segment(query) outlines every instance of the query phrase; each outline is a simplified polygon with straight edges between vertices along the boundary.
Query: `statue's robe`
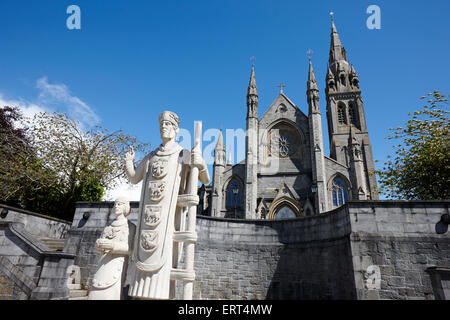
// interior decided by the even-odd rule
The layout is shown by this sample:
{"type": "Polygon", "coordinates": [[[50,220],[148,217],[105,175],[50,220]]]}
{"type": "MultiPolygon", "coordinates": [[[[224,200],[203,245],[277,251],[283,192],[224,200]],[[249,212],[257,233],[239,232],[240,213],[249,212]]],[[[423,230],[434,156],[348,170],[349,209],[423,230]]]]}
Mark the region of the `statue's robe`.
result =
{"type": "Polygon", "coordinates": [[[177,259],[174,254],[178,254],[178,248],[173,247],[173,234],[176,226],[180,224],[180,213],[182,208],[177,207],[178,194],[185,194],[189,172],[190,152],[184,149],[175,142],[171,148],[166,150],[161,146],[144,158],[136,170],[135,181],[143,180],[138,219],[132,257],[130,267],[134,268],[134,273],[130,282],[129,296],[133,298],[148,299],[169,299],[170,291],[170,273],[177,259]]]}
{"type": "Polygon", "coordinates": [[[128,251],[129,231],[127,218],[122,220],[114,220],[111,225],[105,228],[100,238],[101,239],[107,239],[113,241],[115,249],[105,254],[100,258],[99,267],[95,275],[94,276],[88,298],[90,300],[120,300],[122,288],[122,278],[124,263],[129,252],[128,251]]]}

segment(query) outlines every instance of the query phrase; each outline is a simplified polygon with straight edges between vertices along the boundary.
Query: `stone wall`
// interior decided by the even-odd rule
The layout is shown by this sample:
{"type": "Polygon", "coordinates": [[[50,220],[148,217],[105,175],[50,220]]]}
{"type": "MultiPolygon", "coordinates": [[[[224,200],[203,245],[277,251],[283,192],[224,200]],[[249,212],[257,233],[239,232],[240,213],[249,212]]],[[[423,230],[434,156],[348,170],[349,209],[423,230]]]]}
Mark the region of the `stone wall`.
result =
{"type": "Polygon", "coordinates": [[[4,218],[0,218],[0,221],[9,222],[15,222],[23,224],[24,228],[31,234],[36,237],[46,237],[56,239],[64,239],[68,230],[70,229],[71,223],[67,221],[52,217],[47,216],[33,212],[0,204],[0,211],[3,209],[7,209],[9,214],[4,218]]]}
{"type": "Polygon", "coordinates": [[[29,299],[67,299],[69,293],[65,283],[65,274],[67,267],[73,263],[74,256],[59,252],[52,251],[48,247],[38,240],[38,237],[58,239],[64,238],[71,225],[65,221],[19,209],[1,205],[1,209],[7,209],[8,213],[5,218],[0,218],[0,299],[22,300],[29,299]]]}
{"type": "Polygon", "coordinates": [[[345,222],[345,217],[335,212],[326,216],[280,221],[271,220],[245,221],[227,221],[211,218],[198,219],[197,230],[199,237],[196,247],[196,260],[195,264],[196,276],[194,299],[356,299],[353,281],[353,275],[347,226],[345,222]],[[333,228],[334,222],[337,227],[333,228]]]}
{"type": "Polygon", "coordinates": [[[356,289],[359,299],[434,299],[433,289],[427,268],[436,266],[450,268],[450,233],[438,234],[434,230],[442,215],[449,213],[449,201],[444,202],[432,201],[355,201],[342,209],[347,211],[350,219],[352,233],[350,238],[352,250],[356,289]],[[381,272],[380,289],[369,290],[367,282],[370,277],[367,273],[368,266],[377,266],[381,272]]]}
{"type": "Polygon", "coordinates": [[[73,264],[74,256],[60,252],[52,251],[26,231],[23,224],[15,222],[8,222],[0,221],[0,275],[3,279],[2,283],[5,287],[0,289],[5,294],[5,298],[17,300],[34,299],[67,299],[69,292],[65,284],[66,278],[66,270],[68,266],[73,264]]]}
{"type": "MultiPolygon", "coordinates": [[[[448,202],[355,201],[335,210],[322,215],[289,220],[238,220],[197,216],[198,240],[196,246],[195,260],[196,280],[194,286],[194,299],[434,299],[433,290],[429,275],[424,271],[431,266],[450,267],[450,242],[449,233],[437,235],[434,228],[443,213],[448,213],[448,202]],[[366,284],[368,267],[374,265],[380,268],[380,289],[370,290],[366,284]]],[[[72,226],[68,233],[65,251],[76,255],[75,264],[81,267],[82,283],[87,289],[97,268],[99,256],[95,251],[95,242],[105,226],[114,219],[112,202],[102,203],[79,203],[72,226]],[[87,212],[91,213],[87,221],[81,217],[87,212]]],[[[137,218],[138,202],[131,202],[130,222],[134,224],[137,218]]]]}
{"type": "MultiPolygon", "coordinates": [[[[194,293],[194,299],[266,299],[335,298],[348,299],[355,298],[350,250],[348,217],[341,212],[335,211],[325,215],[301,219],[287,220],[240,220],[203,217],[199,216],[197,220],[198,240],[196,246],[196,258],[195,262],[196,278],[194,293]]],[[[112,202],[106,203],[78,203],[76,214],[66,242],[65,251],[76,255],[74,264],[80,266],[82,283],[88,289],[97,267],[99,256],[95,251],[95,241],[100,235],[104,227],[114,219],[112,202]],[[85,212],[91,213],[87,221],[81,218],[85,212]]],[[[138,206],[138,202],[131,202],[131,213],[128,220],[132,223],[136,223],[138,206]]]]}

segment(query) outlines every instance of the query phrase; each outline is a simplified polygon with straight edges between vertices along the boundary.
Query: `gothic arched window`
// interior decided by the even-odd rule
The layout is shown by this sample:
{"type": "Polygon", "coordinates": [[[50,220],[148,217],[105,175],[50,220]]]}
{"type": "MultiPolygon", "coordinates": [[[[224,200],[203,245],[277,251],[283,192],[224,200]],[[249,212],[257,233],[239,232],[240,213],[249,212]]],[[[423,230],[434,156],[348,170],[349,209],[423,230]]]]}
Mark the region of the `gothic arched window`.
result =
{"type": "Polygon", "coordinates": [[[289,219],[296,218],[296,215],[289,206],[285,205],[278,211],[275,217],[275,219],[289,219]]]}
{"type": "Polygon", "coordinates": [[[350,123],[356,126],[358,126],[358,121],[357,112],[356,108],[353,103],[349,103],[349,113],[350,123]]]}
{"type": "Polygon", "coordinates": [[[231,180],[227,187],[226,192],[226,208],[229,209],[239,209],[241,206],[241,198],[242,192],[240,184],[236,179],[232,179],[234,180],[231,180]]]}
{"type": "Polygon", "coordinates": [[[340,206],[344,204],[348,201],[348,193],[347,188],[344,182],[339,178],[335,178],[333,181],[332,188],[332,192],[333,206],[340,206]]]}
{"type": "Polygon", "coordinates": [[[338,106],[338,122],[341,124],[345,124],[347,123],[345,111],[345,106],[341,104],[339,105],[338,106]]]}

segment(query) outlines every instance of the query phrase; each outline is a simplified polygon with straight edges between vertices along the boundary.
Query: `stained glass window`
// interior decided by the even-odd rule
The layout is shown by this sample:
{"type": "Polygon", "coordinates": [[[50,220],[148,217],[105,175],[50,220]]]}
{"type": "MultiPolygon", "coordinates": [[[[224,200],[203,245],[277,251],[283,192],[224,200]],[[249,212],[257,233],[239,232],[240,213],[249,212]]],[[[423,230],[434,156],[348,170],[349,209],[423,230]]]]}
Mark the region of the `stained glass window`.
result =
{"type": "Polygon", "coordinates": [[[337,207],[342,205],[348,201],[348,195],[347,188],[345,184],[341,179],[337,178],[336,177],[333,181],[332,191],[333,205],[337,207]]]}
{"type": "Polygon", "coordinates": [[[240,185],[238,181],[237,180],[233,180],[228,184],[226,194],[226,208],[229,209],[240,208],[241,200],[241,194],[242,194],[240,185]]]}

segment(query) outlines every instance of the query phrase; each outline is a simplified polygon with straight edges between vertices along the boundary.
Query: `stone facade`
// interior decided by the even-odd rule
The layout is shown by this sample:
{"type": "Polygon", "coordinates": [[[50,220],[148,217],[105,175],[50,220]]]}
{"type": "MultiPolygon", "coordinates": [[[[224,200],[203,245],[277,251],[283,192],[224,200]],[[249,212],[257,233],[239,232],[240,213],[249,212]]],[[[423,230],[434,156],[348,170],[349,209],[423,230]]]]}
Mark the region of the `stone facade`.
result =
{"type": "MultiPolygon", "coordinates": [[[[433,286],[427,269],[434,267],[450,268],[450,234],[436,234],[435,227],[443,214],[448,214],[450,202],[416,201],[352,201],[339,208],[323,214],[286,220],[232,219],[197,216],[197,228],[198,240],[195,247],[195,263],[196,279],[194,283],[194,299],[421,299],[434,299],[433,286]],[[372,289],[369,283],[371,266],[379,267],[379,289],[372,289]]],[[[89,288],[100,256],[94,252],[95,242],[101,231],[113,218],[112,203],[79,203],[72,226],[67,235],[66,250],[76,255],[74,263],[80,267],[83,287],[89,288]],[[91,213],[87,220],[82,217],[87,212],[91,213]]],[[[132,225],[136,223],[138,203],[132,201],[129,219],[132,225]]]]}
{"type": "Polygon", "coordinates": [[[287,216],[296,217],[315,215],[335,209],[349,200],[378,200],[372,152],[366,122],[358,75],[353,66],[349,64],[334,23],[332,22],[329,68],[326,77],[326,113],[329,134],[330,156],[325,156],[324,152],[319,101],[319,91],[315,75],[310,61],[306,92],[308,107],[307,115],[284,93],[281,85],[281,92],[260,118],[258,118],[258,95],[254,65],[252,68],[247,96],[246,139],[245,159],[236,165],[225,164],[225,150],[222,135],[219,139],[216,147],[212,187],[208,197],[208,215],[215,217],[233,217],[251,219],[278,218],[287,216]],[[289,194],[282,191],[289,188],[289,194]]]}

